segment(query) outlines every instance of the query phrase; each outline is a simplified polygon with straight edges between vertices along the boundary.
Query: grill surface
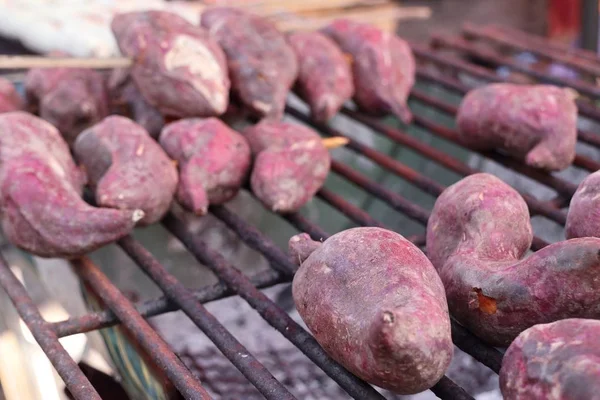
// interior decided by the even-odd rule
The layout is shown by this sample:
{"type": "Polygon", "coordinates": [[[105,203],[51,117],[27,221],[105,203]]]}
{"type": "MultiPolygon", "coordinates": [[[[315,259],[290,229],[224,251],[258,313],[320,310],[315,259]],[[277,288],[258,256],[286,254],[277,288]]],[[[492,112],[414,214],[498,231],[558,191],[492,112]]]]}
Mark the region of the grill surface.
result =
{"type": "MultiPolygon", "coordinates": [[[[248,277],[188,230],[183,218],[170,213],[162,224],[178,238],[197,260],[211,269],[222,282],[197,290],[189,289],[172,275],[134,237],[126,237],[117,243],[164,292],[163,297],[133,305],[88,258],[74,262],[74,270],[105,303],[109,309],[55,323],[45,322],[25,290],[4,260],[0,257],[0,281],[23,319],[76,399],[95,399],[99,397],[83,373],[58,342],[58,338],[120,324],[127,328],[184,397],[198,399],[207,398],[208,394],[176,355],[143,318],[181,309],[216,345],[221,351],[267,399],[293,398],[289,391],[204,308],[203,303],[238,294],[268,322],[333,379],[351,396],[357,399],[382,399],[382,395],[347,371],[327,356],[311,335],[258,289],[290,281],[296,269],[287,256],[271,239],[225,206],[213,207],[209,210],[251,248],[263,254],[273,269],[248,277]]],[[[413,50],[419,61],[418,80],[440,87],[454,95],[462,96],[475,84],[485,82],[530,80],[572,87],[580,93],[578,101],[580,115],[590,122],[600,122],[600,110],[595,104],[600,95],[594,81],[600,74],[600,60],[591,53],[562,48],[543,39],[497,26],[480,27],[468,25],[458,37],[435,36],[429,46],[413,44],[413,50]],[[577,78],[554,77],[545,70],[544,63],[558,62],[576,71],[577,78]],[[526,65],[512,57],[519,51],[528,51],[539,57],[541,63],[526,65]],[[497,67],[505,67],[518,74],[500,75],[497,67]]],[[[577,186],[571,181],[530,168],[498,152],[478,152],[481,156],[535,181],[553,191],[554,198],[542,201],[527,193],[522,193],[533,216],[539,216],[564,226],[567,206],[577,186]]],[[[459,176],[465,176],[478,171],[454,157],[400,129],[395,128],[346,107],[342,112],[345,116],[459,176]]],[[[424,245],[424,228],[431,212],[342,162],[337,160],[332,162],[332,173],[341,177],[421,225],[420,233],[408,238],[419,247],[424,245]]],[[[422,174],[400,161],[351,138],[347,148],[373,162],[434,199],[446,188],[436,180],[422,174]]],[[[457,346],[498,374],[503,354],[483,343],[454,321],[451,334],[457,346]]],[[[318,192],[318,198],[338,210],[356,225],[387,227],[371,215],[326,187],[318,192]]],[[[448,143],[472,150],[460,145],[457,132],[416,111],[413,125],[442,139],[446,147],[448,143]]],[[[453,117],[457,106],[426,93],[417,86],[412,92],[411,103],[453,117]]],[[[300,231],[308,232],[314,239],[325,239],[330,235],[319,225],[299,213],[280,216],[300,231]]],[[[458,385],[445,376],[432,390],[439,397],[445,399],[473,399],[458,385]]],[[[303,110],[291,105],[286,110],[288,115],[315,128],[325,136],[348,136],[343,132],[313,123],[303,110]]],[[[579,153],[572,168],[587,171],[600,170],[600,163],[579,153]]],[[[600,135],[580,129],[579,142],[600,149],[600,135]]],[[[536,235],[531,249],[538,250],[549,243],[536,235]]]]}

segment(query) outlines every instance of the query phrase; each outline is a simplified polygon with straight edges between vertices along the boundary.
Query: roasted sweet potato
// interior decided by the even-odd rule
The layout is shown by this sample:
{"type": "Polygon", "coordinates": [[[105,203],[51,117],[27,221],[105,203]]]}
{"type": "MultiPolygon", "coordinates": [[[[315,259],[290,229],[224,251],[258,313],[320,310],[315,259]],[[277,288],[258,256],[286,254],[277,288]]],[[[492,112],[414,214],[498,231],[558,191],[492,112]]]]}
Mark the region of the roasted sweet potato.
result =
{"type": "Polygon", "coordinates": [[[174,164],[157,142],[151,138],[146,130],[126,117],[118,116],[111,116],[81,133],[74,144],[74,153],[79,162],[85,166],[90,183],[95,192],[96,201],[99,206],[126,210],[137,209],[143,210],[145,215],[137,224],[148,225],[159,221],[169,209],[177,187],[178,179],[177,170],[174,164]]]}
{"type": "Polygon", "coordinates": [[[21,97],[11,82],[5,79],[0,77],[0,113],[4,113],[12,111],[16,111],[22,109],[23,103],[21,97]]]}
{"type": "Polygon", "coordinates": [[[397,233],[379,228],[354,228],[337,233],[322,243],[312,241],[307,234],[296,235],[289,240],[290,255],[300,266],[293,280],[293,298],[300,315],[326,352],[350,371],[370,383],[401,394],[417,393],[430,388],[441,378],[449,365],[453,354],[448,308],[442,283],[431,263],[419,249],[397,233]]]}
{"type": "Polygon", "coordinates": [[[39,118],[24,112],[11,112],[0,115],[0,205],[3,231],[11,242],[22,249],[42,257],[55,257],[72,258],[83,255],[128,234],[145,214],[140,210],[123,210],[95,208],[84,202],[81,195],[85,179],[84,174],[76,166],[72,159],[67,145],[56,128],[39,118]]]}
{"type": "Polygon", "coordinates": [[[340,46],[343,51],[352,57],[352,68],[355,90],[354,100],[361,109],[372,114],[379,115],[391,112],[404,122],[409,123],[412,119],[412,114],[406,103],[410,91],[415,81],[415,60],[409,45],[403,40],[396,36],[371,25],[346,19],[338,19],[321,31],[333,39],[340,46]]]}
{"type": "Polygon", "coordinates": [[[250,167],[251,159],[249,146],[244,137],[215,117],[205,119],[184,119],[166,125],[160,136],[160,143],[170,157],[178,161],[180,177],[177,193],[178,200],[184,207],[198,215],[206,214],[209,204],[222,204],[233,198],[238,192],[247,177],[250,167]]]}
{"type": "Polygon", "coordinates": [[[600,171],[596,171],[585,178],[580,184],[571,200],[566,223],[566,229],[565,231],[567,239],[583,237],[600,237],[600,171]]]}
{"type": "Polygon", "coordinates": [[[310,200],[323,185],[328,174],[331,162],[329,153],[321,141],[321,137],[310,128],[300,125],[274,121],[264,120],[258,124],[245,129],[243,133],[249,143],[255,159],[251,179],[251,187],[254,193],[267,207],[273,211],[284,213],[295,212],[310,200]]]}
{"type": "Polygon", "coordinates": [[[72,144],[81,131],[104,118],[109,114],[109,102],[106,84],[103,76],[94,70],[81,68],[33,68],[26,74],[25,85],[27,100],[32,110],[38,111],[41,118],[45,119],[57,128],[68,143],[72,144]]]}
{"type": "Polygon", "coordinates": [[[576,400],[583,399],[596,400],[600,399],[600,321],[581,319],[567,319],[556,322],[534,326],[521,333],[508,349],[504,356],[500,373],[500,387],[505,400],[576,400]]]}
{"type": "Polygon", "coordinates": [[[427,226],[427,254],[438,271],[444,283],[451,313],[460,322],[483,340],[495,345],[507,345],[522,331],[536,324],[545,323],[567,318],[600,318],[600,239],[592,238],[574,239],[550,245],[523,259],[532,242],[532,231],[527,205],[521,196],[512,188],[492,175],[482,173],[472,175],[447,188],[437,199],[427,226]]]}
{"type": "Polygon", "coordinates": [[[201,18],[201,25],[208,29],[210,36],[217,40],[226,54],[233,92],[247,108],[259,116],[275,119],[280,119],[283,115],[287,95],[298,74],[298,68],[296,58],[293,50],[287,43],[283,34],[269,21],[264,18],[248,13],[240,9],[225,7],[214,7],[203,11],[201,18]]]}
{"type": "Polygon", "coordinates": [[[577,108],[572,90],[548,85],[523,85],[504,83],[495,83],[474,89],[467,94],[460,105],[457,116],[457,123],[461,138],[465,144],[477,149],[484,150],[500,149],[515,157],[523,159],[527,165],[545,170],[554,171],[565,169],[571,164],[575,156],[575,148],[577,136],[577,108]]]}
{"type": "Polygon", "coordinates": [[[301,95],[310,106],[312,118],[319,122],[325,122],[337,113],[344,103],[351,98],[354,93],[354,87],[351,67],[338,46],[328,37],[318,32],[300,32],[289,35],[288,41],[296,53],[299,67],[299,72],[297,84],[301,95]]]}
{"type": "Polygon", "coordinates": [[[225,55],[216,42],[209,37],[204,29],[193,25],[178,15],[163,11],[146,11],[119,14],[114,17],[111,26],[121,52],[135,60],[131,73],[137,87],[148,103],[159,110],[163,115],[182,118],[189,117],[205,117],[221,115],[228,108],[230,83],[228,76],[225,55]]]}

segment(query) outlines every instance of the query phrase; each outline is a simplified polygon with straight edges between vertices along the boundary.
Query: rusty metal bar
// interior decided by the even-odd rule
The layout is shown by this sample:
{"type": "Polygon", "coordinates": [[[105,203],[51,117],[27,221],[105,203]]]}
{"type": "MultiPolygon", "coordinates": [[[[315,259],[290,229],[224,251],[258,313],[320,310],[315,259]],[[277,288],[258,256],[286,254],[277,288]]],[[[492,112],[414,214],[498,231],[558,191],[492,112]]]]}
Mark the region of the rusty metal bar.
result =
{"type": "MultiPolygon", "coordinates": [[[[171,301],[179,305],[181,309],[207,336],[216,346],[231,362],[266,398],[275,400],[296,398],[210,313],[206,309],[182,283],[165,269],[153,256],[153,255],[131,236],[127,236],[118,241],[119,245],[160,288],[171,301]]],[[[249,280],[248,284],[252,285],[249,280]]]]}
{"type": "Polygon", "coordinates": [[[208,267],[228,286],[245,300],[270,324],[295,345],[309,358],[322,369],[345,390],[353,397],[359,399],[384,399],[381,395],[369,385],[350,373],[327,355],[313,337],[307,332],[286,313],[255,287],[240,271],[230,264],[223,256],[209,248],[199,237],[190,233],[183,222],[170,213],[163,221],[163,225],[186,246],[199,262],[208,267]]]}
{"type": "Polygon", "coordinates": [[[474,398],[470,395],[461,387],[445,376],[437,383],[430,390],[438,397],[442,399],[469,400],[474,400],[474,398]]]}
{"type": "Polygon", "coordinates": [[[87,258],[72,261],[74,269],[81,278],[88,283],[103,301],[114,313],[125,327],[130,331],[137,342],[143,347],[154,362],[167,376],[175,386],[186,399],[198,399],[207,400],[212,398],[199,382],[172,351],[167,344],[151,327],[136,310],[132,304],[110,281],[97,266],[87,258]]]}
{"type": "Polygon", "coordinates": [[[368,213],[348,202],[340,196],[327,189],[323,188],[317,193],[317,196],[335,208],[351,220],[355,221],[361,225],[366,226],[385,227],[382,223],[371,217],[368,213]]]}
{"type": "Polygon", "coordinates": [[[38,344],[47,356],[71,394],[78,400],[101,400],[101,398],[82,371],[61,344],[48,322],[44,320],[38,309],[22,284],[13,273],[4,258],[0,254],[0,284],[5,290],[23,321],[27,326],[38,344]]]}

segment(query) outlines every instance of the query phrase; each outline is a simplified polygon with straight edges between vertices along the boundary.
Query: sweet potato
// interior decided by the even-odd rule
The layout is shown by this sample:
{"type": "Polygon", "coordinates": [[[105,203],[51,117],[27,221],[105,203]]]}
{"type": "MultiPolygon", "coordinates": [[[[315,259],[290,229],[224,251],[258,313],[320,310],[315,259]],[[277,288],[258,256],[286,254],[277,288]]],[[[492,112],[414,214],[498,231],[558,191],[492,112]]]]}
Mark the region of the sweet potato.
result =
{"type": "Polygon", "coordinates": [[[583,237],[600,237],[600,171],[596,171],[588,176],[581,182],[571,200],[566,223],[566,229],[565,231],[567,239],[583,237]]]}
{"type": "Polygon", "coordinates": [[[81,68],[33,68],[26,74],[25,85],[27,100],[32,110],[38,111],[41,118],[49,122],[59,130],[70,146],[81,131],[101,120],[109,114],[109,101],[106,83],[102,75],[94,70],[81,68]]]}
{"type": "Polygon", "coordinates": [[[311,115],[317,122],[325,122],[337,113],[344,103],[351,98],[354,92],[354,86],[351,68],[344,55],[336,44],[326,36],[318,32],[299,32],[289,36],[288,41],[296,53],[299,66],[299,72],[297,84],[302,97],[310,105],[311,115]]]}
{"type": "Polygon", "coordinates": [[[482,173],[472,175],[447,188],[437,199],[427,226],[427,254],[438,271],[444,283],[451,313],[461,323],[482,339],[494,345],[507,345],[522,331],[536,324],[546,323],[566,318],[600,318],[600,239],[592,238],[574,239],[552,244],[523,259],[532,242],[532,230],[526,202],[514,189],[492,175],[482,173]]]}
{"type": "Polygon", "coordinates": [[[523,159],[527,165],[550,171],[566,169],[574,161],[577,135],[577,108],[572,90],[548,85],[523,85],[504,83],[495,83],[471,90],[462,101],[458,110],[457,123],[461,138],[465,144],[480,150],[500,149],[518,158],[523,159]]]}
{"type": "Polygon", "coordinates": [[[6,79],[0,77],[0,113],[4,113],[12,111],[16,111],[23,108],[23,102],[19,94],[12,83],[6,79]]]}
{"type": "Polygon", "coordinates": [[[201,25],[208,29],[210,36],[217,40],[226,54],[233,92],[249,110],[261,117],[280,119],[283,115],[287,95],[298,74],[298,66],[294,52],[285,40],[285,36],[269,21],[263,18],[239,9],[224,7],[214,7],[203,11],[201,18],[201,25]]]}
{"type": "Polygon", "coordinates": [[[505,400],[535,400],[539,399],[558,400],[600,399],[600,321],[581,319],[567,319],[556,322],[534,326],[521,333],[508,349],[504,356],[500,376],[500,387],[505,400]]]}
{"type": "Polygon", "coordinates": [[[319,135],[310,128],[301,125],[264,120],[258,124],[245,129],[243,133],[249,143],[255,159],[251,179],[251,187],[254,193],[267,207],[273,211],[284,213],[295,212],[310,200],[323,185],[330,169],[330,154],[323,144],[319,135]]]}
{"type": "Polygon", "coordinates": [[[307,234],[296,235],[289,240],[290,255],[300,266],[293,280],[293,298],[300,315],[326,352],[351,372],[370,383],[401,394],[417,393],[430,388],[444,375],[453,355],[448,308],[442,283],[431,263],[419,249],[397,233],[379,228],[354,228],[337,233],[322,243],[312,241],[307,234]]]}
{"type": "Polygon", "coordinates": [[[177,168],[158,143],[151,138],[146,130],[126,117],[118,116],[111,116],[81,133],[74,144],[74,153],[79,162],[85,166],[90,183],[95,192],[96,201],[99,206],[126,210],[141,209],[146,216],[137,223],[143,226],[158,222],[169,209],[178,183],[177,168]]]}
{"type": "Polygon", "coordinates": [[[114,17],[111,26],[121,52],[135,60],[131,71],[133,80],[146,101],[166,116],[183,118],[188,117],[205,117],[221,115],[228,108],[230,83],[227,73],[227,68],[225,55],[216,42],[209,37],[204,29],[193,25],[178,15],[162,11],[146,11],[119,14],[114,17]]]}
{"type": "Polygon", "coordinates": [[[144,215],[142,210],[121,210],[97,208],[88,205],[81,198],[85,177],[72,160],[68,147],[56,128],[39,118],[24,112],[11,112],[0,115],[0,205],[3,231],[11,242],[20,248],[42,257],[54,257],[73,258],[90,252],[129,233],[144,215]]]}
{"type": "Polygon", "coordinates": [[[180,177],[177,192],[177,199],[184,207],[198,215],[206,214],[209,204],[222,204],[235,197],[247,177],[250,167],[251,159],[249,146],[244,137],[215,117],[205,119],[184,119],[166,125],[161,133],[159,141],[161,145],[170,157],[178,161],[180,177]]]}
{"type": "Polygon", "coordinates": [[[333,39],[340,46],[343,51],[352,57],[352,68],[355,90],[354,100],[361,109],[372,114],[379,115],[390,112],[394,114],[405,123],[409,123],[412,119],[412,114],[406,103],[410,91],[415,81],[415,60],[409,45],[399,37],[368,24],[345,19],[338,19],[321,31],[333,39]]]}

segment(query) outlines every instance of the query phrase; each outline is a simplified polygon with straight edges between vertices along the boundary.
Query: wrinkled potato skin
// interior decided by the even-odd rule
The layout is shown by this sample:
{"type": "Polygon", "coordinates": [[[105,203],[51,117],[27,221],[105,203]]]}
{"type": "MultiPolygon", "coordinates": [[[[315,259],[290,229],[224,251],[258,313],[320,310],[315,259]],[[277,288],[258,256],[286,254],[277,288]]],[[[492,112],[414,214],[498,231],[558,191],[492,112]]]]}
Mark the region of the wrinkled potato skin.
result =
{"type": "Polygon", "coordinates": [[[293,297],[299,313],[319,343],[329,355],[357,376],[380,387],[402,394],[418,393],[431,387],[443,376],[451,360],[453,352],[450,329],[450,320],[442,282],[430,262],[418,248],[398,234],[381,228],[352,228],[334,235],[322,243],[312,242],[306,233],[292,237],[289,242],[290,252],[297,263],[303,260],[293,280],[293,297]]]}
{"type": "Polygon", "coordinates": [[[497,178],[488,174],[474,174],[447,188],[437,199],[427,226],[427,254],[438,271],[444,283],[451,313],[462,324],[488,343],[500,346],[508,345],[522,331],[536,324],[545,323],[567,318],[600,318],[600,239],[592,238],[574,239],[550,245],[523,259],[533,237],[527,205],[517,192],[497,178]]]}
{"type": "Polygon", "coordinates": [[[567,239],[584,237],[600,237],[600,171],[596,171],[585,178],[580,184],[571,200],[567,217],[566,228],[565,232],[567,239]]]}
{"type": "Polygon", "coordinates": [[[600,400],[600,321],[581,319],[566,319],[556,322],[534,326],[521,333],[508,349],[504,356],[500,376],[500,387],[505,400],[536,400],[540,399],[555,400],[600,400]]]}

